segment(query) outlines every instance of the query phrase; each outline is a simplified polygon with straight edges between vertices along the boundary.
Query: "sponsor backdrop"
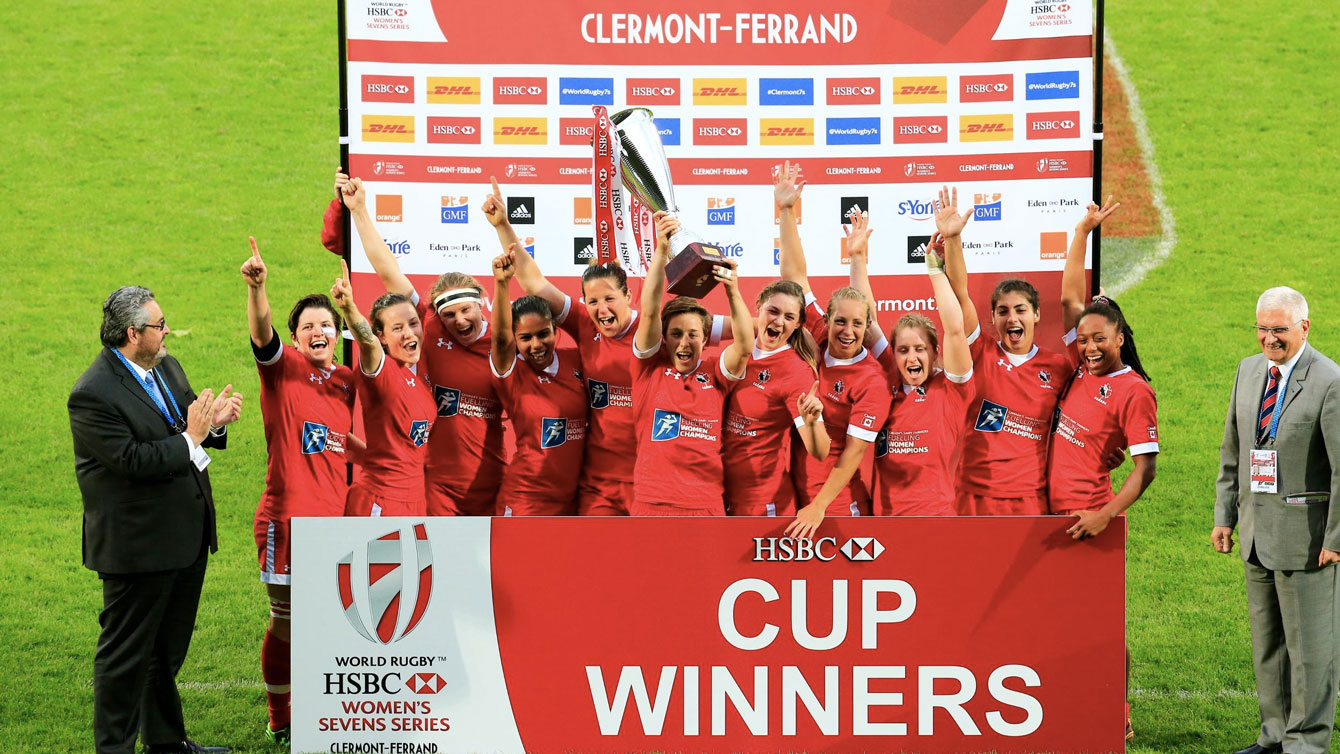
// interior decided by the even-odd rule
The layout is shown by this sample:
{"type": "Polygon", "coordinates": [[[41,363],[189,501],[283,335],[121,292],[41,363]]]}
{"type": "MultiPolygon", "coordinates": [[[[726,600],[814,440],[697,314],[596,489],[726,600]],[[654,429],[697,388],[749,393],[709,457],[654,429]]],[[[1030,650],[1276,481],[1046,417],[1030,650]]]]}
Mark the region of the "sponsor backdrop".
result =
{"type": "Polygon", "coordinates": [[[552,753],[653,751],[998,752],[1112,752],[1124,747],[1124,518],[1094,540],[1076,544],[1063,533],[1069,522],[1048,517],[831,519],[813,545],[780,538],[783,524],[759,520],[499,518],[433,519],[295,519],[294,568],[304,582],[294,593],[293,750],[304,752],[552,753]]]}
{"type": "MultiPolygon", "coordinates": [[[[960,206],[975,208],[964,238],[976,298],[983,308],[996,280],[1015,273],[1032,279],[1044,294],[1042,343],[1060,336],[1054,313],[1066,245],[1092,189],[1091,5],[1037,0],[972,0],[952,8],[907,0],[857,0],[831,12],[798,0],[783,0],[758,13],[752,5],[691,0],[636,13],[619,3],[520,0],[508,5],[505,19],[440,0],[351,0],[347,3],[351,172],[369,182],[378,226],[405,269],[422,289],[448,269],[486,277],[499,245],[478,209],[493,175],[503,185],[512,222],[545,273],[570,294],[593,251],[591,197],[591,105],[650,107],[660,125],[683,222],[739,262],[747,298],[778,273],[776,221],[771,198],[772,168],[786,158],[799,163],[808,182],[799,215],[810,273],[821,298],[847,278],[841,219],[856,208],[872,217],[872,264],[880,311],[888,317],[934,308],[921,266],[924,240],[934,229],[931,200],[944,182],[958,186],[960,206]]],[[[373,278],[355,281],[361,303],[380,292],[373,278]]],[[[354,238],[354,273],[372,271],[354,238]]]]}

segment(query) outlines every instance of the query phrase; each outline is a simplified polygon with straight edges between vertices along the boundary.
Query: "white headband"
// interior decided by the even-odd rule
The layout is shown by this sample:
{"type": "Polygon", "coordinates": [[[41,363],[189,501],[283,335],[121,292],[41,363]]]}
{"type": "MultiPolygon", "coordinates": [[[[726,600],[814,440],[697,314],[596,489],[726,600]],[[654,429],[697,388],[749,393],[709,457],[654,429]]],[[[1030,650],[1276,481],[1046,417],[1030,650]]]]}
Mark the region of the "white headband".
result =
{"type": "Polygon", "coordinates": [[[445,291],[434,298],[434,306],[435,310],[440,312],[442,308],[452,304],[466,302],[473,302],[482,305],[482,301],[479,291],[473,288],[459,288],[445,291]]]}

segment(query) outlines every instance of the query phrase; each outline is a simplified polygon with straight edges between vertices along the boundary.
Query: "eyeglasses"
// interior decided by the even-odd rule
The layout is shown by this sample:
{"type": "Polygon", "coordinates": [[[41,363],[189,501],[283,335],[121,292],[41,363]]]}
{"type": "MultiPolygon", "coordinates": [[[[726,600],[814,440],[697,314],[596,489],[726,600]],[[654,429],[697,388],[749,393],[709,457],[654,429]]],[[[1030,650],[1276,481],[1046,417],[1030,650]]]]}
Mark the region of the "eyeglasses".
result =
{"type": "Polygon", "coordinates": [[[165,318],[158,323],[154,324],[145,324],[142,328],[151,328],[159,330],[160,332],[164,331],[167,327],[165,318]]]}
{"type": "Polygon", "coordinates": [[[1258,334],[1263,336],[1269,334],[1278,337],[1288,332],[1304,320],[1301,319],[1288,326],[1274,327],[1270,327],[1255,325],[1252,327],[1258,334]]]}

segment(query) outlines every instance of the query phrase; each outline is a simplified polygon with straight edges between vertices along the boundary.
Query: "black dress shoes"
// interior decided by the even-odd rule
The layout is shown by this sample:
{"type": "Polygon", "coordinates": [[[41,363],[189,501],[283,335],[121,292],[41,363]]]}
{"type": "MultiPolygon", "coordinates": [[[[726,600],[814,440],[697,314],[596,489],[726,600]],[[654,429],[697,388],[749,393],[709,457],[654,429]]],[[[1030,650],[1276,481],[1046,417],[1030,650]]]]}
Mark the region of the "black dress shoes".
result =
{"type": "Polygon", "coordinates": [[[1252,745],[1233,753],[1236,754],[1280,754],[1282,751],[1282,747],[1278,745],[1271,747],[1264,747],[1258,744],[1252,744],[1252,745]]]}
{"type": "Polygon", "coordinates": [[[230,754],[231,748],[219,746],[202,746],[188,738],[178,743],[166,744],[151,744],[144,747],[144,754],[230,754]]]}

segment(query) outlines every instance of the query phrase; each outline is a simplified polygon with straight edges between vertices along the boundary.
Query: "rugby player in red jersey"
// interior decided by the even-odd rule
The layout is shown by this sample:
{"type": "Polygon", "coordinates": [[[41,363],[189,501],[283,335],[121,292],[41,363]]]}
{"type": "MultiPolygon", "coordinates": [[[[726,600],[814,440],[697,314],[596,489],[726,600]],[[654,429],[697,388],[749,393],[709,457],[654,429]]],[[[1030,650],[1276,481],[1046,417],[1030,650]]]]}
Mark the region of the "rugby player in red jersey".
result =
{"type": "MultiPolygon", "coordinates": [[[[929,318],[916,314],[903,315],[894,327],[891,348],[893,369],[889,369],[893,399],[889,417],[875,442],[875,488],[874,511],[876,515],[955,515],[954,462],[963,430],[963,413],[971,400],[973,364],[963,325],[963,313],[944,272],[942,235],[937,234],[926,247],[925,261],[944,332],[939,332],[929,318]]],[[[853,286],[873,299],[867,271],[869,230],[867,219],[853,215],[847,242],[853,286]]],[[[940,223],[956,210],[944,206],[936,217],[940,223]]]]}
{"type": "Polygon", "coordinates": [[[981,331],[977,312],[967,288],[967,272],[960,235],[973,209],[957,214],[957,190],[940,190],[939,209],[950,208],[942,220],[937,213],[937,226],[945,238],[947,275],[961,306],[974,363],[973,370],[976,394],[967,412],[957,484],[957,512],[961,515],[1046,515],[1046,456],[1053,412],[1074,368],[1069,356],[1035,345],[1033,332],[1040,317],[1038,292],[1029,282],[1013,278],[1000,281],[991,298],[991,338],[981,331]]]}
{"type": "MultiPolygon", "coordinates": [[[[641,314],[633,306],[626,273],[617,263],[590,265],[582,274],[581,295],[576,301],[549,282],[530,254],[516,254],[516,280],[527,294],[542,297],[549,305],[556,323],[576,341],[584,367],[590,412],[585,462],[579,485],[578,507],[580,515],[627,515],[633,498],[634,457],[628,449],[636,447],[632,387],[632,339],[641,314]]],[[[503,251],[519,240],[507,217],[506,203],[494,178],[491,193],[480,208],[497,233],[503,251]]],[[[709,346],[730,335],[723,316],[713,316],[708,342],[709,346]]]]}
{"type": "Polygon", "coordinates": [[[730,461],[725,468],[726,507],[729,515],[786,516],[795,515],[795,489],[791,469],[792,426],[807,453],[818,459],[826,458],[830,442],[822,420],[822,403],[817,397],[816,346],[805,326],[804,292],[792,281],[776,281],[763,288],[757,299],[756,339],[744,379],[732,385],[726,404],[724,451],[730,461]]]}
{"type": "Polygon", "coordinates": [[[497,501],[497,515],[573,515],[577,509],[577,489],[586,437],[587,401],[581,362],[576,348],[555,349],[556,334],[548,302],[533,295],[510,302],[509,284],[516,271],[516,257],[528,255],[519,244],[514,244],[492,262],[495,284],[492,312],[491,343],[491,366],[498,390],[516,433],[517,450],[504,477],[497,501]]]}
{"type": "Polygon", "coordinates": [[[355,372],[368,448],[359,455],[364,473],[349,491],[345,514],[361,516],[425,516],[424,471],[426,447],[436,412],[429,385],[417,372],[422,349],[423,329],[416,309],[407,296],[390,292],[375,300],[367,321],[354,303],[347,266],[342,260],[343,274],[332,286],[331,297],[342,312],[359,348],[359,368],[355,372]]]}
{"type": "Polygon", "coordinates": [[[660,311],[660,317],[644,316],[638,323],[633,342],[633,387],[637,452],[632,515],[724,515],[724,476],[722,450],[722,417],[728,384],[743,379],[754,341],[753,323],[738,290],[733,262],[723,261],[712,270],[724,289],[729,304],[733,343],[722,348],[719,356],[704,363],[703,355],[712,316],[695,298],[678,297],[661,306],[666,266],[671,256],[669,238],[680,228],[677,219],[664,213],[656,213],[657,246],[642,289],[642,311],[660,311]]]}
{"type": "Polygon", "coordinates": [[[299,299],[287,317],[292,348],[285,345],[274,328],[266,288],[268,270],[252,237],[251,254],[239,270],[248,288],[247,315],[251,346],[260,378],[260,399],[268,456],[265,488],[255,513],[254,527],[261,577],[269,599],[270,617],[261,648],[261,667],[270,715],[266,731],[268,739],[285,744],[290,738],[290,659],[291,553],[289,522],[292,516],[342,516],[347,494],[347,461],[362,442],[351,433],[355,377],[349,368],[334,363],[341,321],[328,297],[317,293],[299,299]]]}
{"type": "Polygon", "coordinates": [[[797,496],[800,508],[795,520],[787,527],[786,535],[801,538],[812,537],[826,515],[858,516],[871,514],[872,489],[867,452],[887,418],[891,397],[883,373],[871,352],[864,345],[867,330],[873,319],[873,308],[867,296],[848,286],[834,290],[826,310],[820,309],[809,285],[807,268],[794,214],[804,183],[798,167],[786,162],[776,173],[773,192],[781,226],[780,262],[783,279],[799,284],[814,320],[807,325],[823,350],[818,367],[824,425],[831,441],[829,451],[822,461],[793,451],[797,496]]]}
{"type": "Polygon", "coordinates": [[[408,298],[423,324],[421,381],[426,379],[437,407],[434,430],[428,442],[426,479],[427,505],[429,515],[492,515],[504,468],[504,424],[501,418],[501,406],[489,365],[489,341],[483,305],[483,288],[472,276],[450,271],[437,278],[426,299],[419,295],[401,269],[367,211],[367,194],[360,179],[347,180],[341,173],[336,178],[368,258],[388,291],[408,298]]]}

